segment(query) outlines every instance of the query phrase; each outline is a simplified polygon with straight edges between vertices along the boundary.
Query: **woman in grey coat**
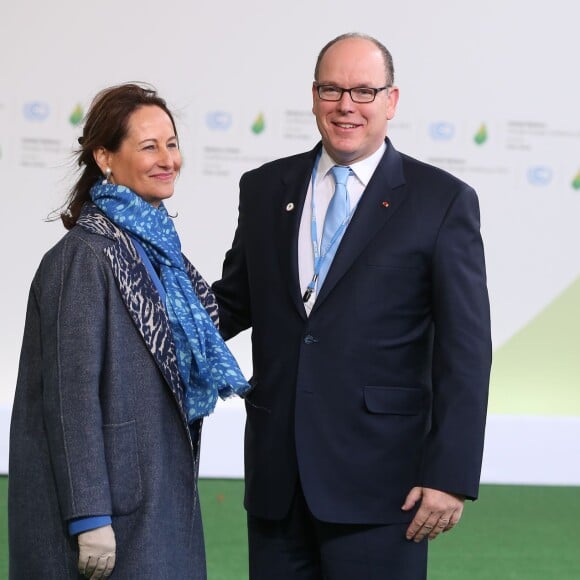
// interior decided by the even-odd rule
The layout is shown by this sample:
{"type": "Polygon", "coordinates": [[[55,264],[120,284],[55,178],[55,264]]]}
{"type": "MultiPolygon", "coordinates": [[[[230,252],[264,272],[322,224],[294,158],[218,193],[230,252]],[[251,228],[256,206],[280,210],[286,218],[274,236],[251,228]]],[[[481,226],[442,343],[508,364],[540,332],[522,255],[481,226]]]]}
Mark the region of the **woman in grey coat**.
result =
{"type": "Polygon", "coordinates": [[[217,308],[209,286],[181,253],[179,239],[162,201],[172,196],[181,161],[175,124],[167,105],[151,88],[129,83],[101,91],[87,113],[78,159],[81,172],[61,217],[69,232],[45,255],[31,285],[10,433],[9,490],[9,563],[11,580],[92,578],[202,580],[206,578],[204,547],[197,488],[198,461],[202,417],[212,412],[218,396],[243,395],[249,387],[216,330],[217,308]]]}

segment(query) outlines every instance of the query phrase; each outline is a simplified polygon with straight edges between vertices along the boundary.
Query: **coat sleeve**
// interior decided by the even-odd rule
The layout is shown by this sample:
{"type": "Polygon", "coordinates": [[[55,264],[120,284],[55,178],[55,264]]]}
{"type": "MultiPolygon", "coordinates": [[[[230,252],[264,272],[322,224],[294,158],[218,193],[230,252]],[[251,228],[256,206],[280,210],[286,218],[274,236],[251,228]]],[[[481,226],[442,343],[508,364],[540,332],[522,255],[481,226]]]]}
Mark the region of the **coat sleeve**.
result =
{"type": "Polygon", "coordinates": [[[491,359],[490,317],[483,246],[480,232],[478,197],[471,188],[465,187],[454,199],[448,210],[439,232],[433,262],[433,297],[434,341],[432,370],[433,400],[431,427],[425,454],[423,476],[424,486],[464,495],[473,499],[477,497],[482,461],[491,359]]]}
{"type": "Polygon", "coordinates": [[[240,179],[240,197],[238,223],[231,248],[226,254],[222,270],[222,277],[211,286],[218,302],[220,322],[220,332],[226,340],[236,335],[240,332],[250,327],[252,323],[251,306],[244,237],[246,222],[247,203],[245,202],[244,189],[246,174],[240,179]]]}
{"type": "Polygon", "coordinates": [[[71,234],[45,260],[40,271],[39,303],[41,322],[43,416],[62,514],[65,520],[93,515],[110,515],[112,510],[104,442],[100,395],[101,372],[105,355],[106,333],[113,330],[114,324],[107,319],[107,279],[103,270],[103,261],[86,242],[71,234]]]}

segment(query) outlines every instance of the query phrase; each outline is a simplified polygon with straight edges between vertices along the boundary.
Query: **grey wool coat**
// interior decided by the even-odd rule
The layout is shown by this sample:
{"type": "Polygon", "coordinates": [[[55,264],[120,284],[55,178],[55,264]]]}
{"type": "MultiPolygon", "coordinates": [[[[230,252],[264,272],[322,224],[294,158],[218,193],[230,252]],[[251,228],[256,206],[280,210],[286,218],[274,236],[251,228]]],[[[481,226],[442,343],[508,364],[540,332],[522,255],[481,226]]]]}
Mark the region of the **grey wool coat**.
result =
{"type": "MultiPolygon", "coordinates": [[[[197,490],[197,481],[201,420],[188,426],[174,347],[165,307],[145,267],[128,236],[109,221],[93,204],[86,205],[78,222],[44,257],[31,285],[10,433],[9,480],[9,552],[10,580],[54,580],[77,579],[78,540],[67,533],[70,519],[110,514],[117,544],[117,557],[112,579],[201,580],[206,578],[204,547],[197,490]]],[[[197,295],[217,325],[217,310],[211,290],[194,268],[185,261],[197,295]]]]}

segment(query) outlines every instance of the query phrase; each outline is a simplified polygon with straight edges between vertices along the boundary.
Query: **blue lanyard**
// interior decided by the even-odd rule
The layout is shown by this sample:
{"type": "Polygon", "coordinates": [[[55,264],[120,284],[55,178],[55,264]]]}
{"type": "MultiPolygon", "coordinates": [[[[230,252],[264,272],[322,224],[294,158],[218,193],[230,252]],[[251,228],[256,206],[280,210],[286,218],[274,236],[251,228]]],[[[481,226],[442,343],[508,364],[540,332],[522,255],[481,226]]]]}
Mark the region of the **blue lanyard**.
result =
{"type": "Polygon", "coordinates": [[[328,252],[337,242],[340,239],[352,216],[356,207],[352,208],[349,214],[336,231],[326,248],[319,248],[317,232],[317,225],[315,207],[315,185],[320,154],[319,154],[316,159],[312,173],[311,182],[311,237],[314,259],[314,274],[302,298],[304,303],[308,302],[315,290],[321,268],[324,263],[329,259],[328,252]]]}

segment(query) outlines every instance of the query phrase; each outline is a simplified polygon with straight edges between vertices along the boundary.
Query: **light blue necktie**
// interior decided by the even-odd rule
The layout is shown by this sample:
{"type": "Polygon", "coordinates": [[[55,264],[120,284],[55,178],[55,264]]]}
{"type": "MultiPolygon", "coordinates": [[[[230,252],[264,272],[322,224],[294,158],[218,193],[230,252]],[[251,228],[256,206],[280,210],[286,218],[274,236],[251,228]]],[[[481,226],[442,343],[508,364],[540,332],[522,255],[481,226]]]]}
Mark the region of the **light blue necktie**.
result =
{"type": "Polygon", "coordinates": [[[323,234],[321,244],[321,255],[326,257],[322,262],[318,279],[318,288],[321,288],[329,269],[340,242],[342,236],[346,227],[346,221],[349,214],[350,206],[346,184],[351,171],[350,167],[339,166],[335,166],[331,169],[336,185],[335,190],[329,204],[324,223],[323,234]]]}

